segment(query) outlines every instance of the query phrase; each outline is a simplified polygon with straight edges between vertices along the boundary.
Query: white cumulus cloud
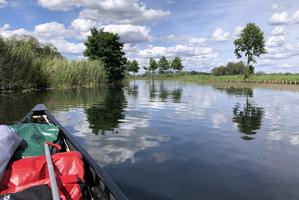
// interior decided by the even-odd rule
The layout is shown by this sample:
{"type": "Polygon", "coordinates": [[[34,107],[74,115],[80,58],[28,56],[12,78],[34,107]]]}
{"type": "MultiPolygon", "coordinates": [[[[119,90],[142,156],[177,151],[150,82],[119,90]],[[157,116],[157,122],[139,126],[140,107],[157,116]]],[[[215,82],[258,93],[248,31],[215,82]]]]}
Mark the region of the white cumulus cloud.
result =
{"type": "Polygon", "coordinates": [[[0,26],[0,31],[4,31],[10,28],[10,25],[8,24],[4,24],[1,28],[0,26]]]}
{"type": "Polygon", "coordinates": [[[282,11],[287,7],[285,5],[277,4],[273,4],[272,6],[272,10],[275,11],[282,11]]]}
{"type": "Polygon", "coordinates": [[[167,47],[159,46],[148,46],[150,47],[139,51],[138,55],[141,57],[149,58],[152,57],[158,58],[162,56],[171,57],[177,56],[186,57],[202,56],[206,56],[214,53],[212,48],[206,47],[195,47],[184,45],[178,45],[174,46],[167,47]]]}
{"type": "Polygon", "coordinates": [[[47,8],[51,10],[60,10],[65,11],[70,9],[74,7],[81,7],[82,5],[82,3],[78,0],[38,0],[38,2],[42,7],[47,8]]]}
{"type": "Polygon", "coordinates": [[[0,0],[0,8],[2,8],[7,4],[7,0],[0,0]]]}
{"type": "Polygon", "coordinates": [[[172,44],[175,43],[182,43],[194,46],[198,46],[205,45],[208,40],[208,38],[204,37],[198,37],[187,35],[179,35],[169,34],[171,35],[160,36],[153,38],[157,41],[162,42],[171,42],[172,44]]]}
{"type": "Polygon", "coordinates": [[[91,28],[98,26],[96,25],[98,24],[94,21],[89,19],[76,18],[78,19],[73,20],[73,22],[71,24],[72,28],[76,31],[86,33],[84,32],[89,32],[91,28]]]}
{"type": "Polygon", "coordinates": [[[117,33],[120,37],[121,41],[125,43],[138,43],[145,42],[149,41],[150,38],[149,29],[144,26],[140,26],[134,25],[125,24],[123,25],[107,25],[103,27],[105,32],[106,31],[108,32],[117,33]]]}
{"type": "Polygon", "coordinates": [[[269,38],[266,43],[266,46],[269,47],[279,47],[285,44],[285,37],[281,35],[277,35],[279,36],[273,36],[269,37],[269,38]]]}
{"type": "Polygon", "coordinates": [[[223,29],[219,28],[218,28],[213,32],[212,36],[212,40],[217,41],[225,41],[229,39],[230,38],[230,34],[229,32],[225,32],[223,29]]]}
{"type": "Polygon", "coordinates": [[[191,37],[187,37],[183,40],[186,40],[187,43],[191,45],[202,45],[206,43],[208,39],[206,38],[201,38],[195,37],[189,36],[191,37]]]}
{"type": "Polygon", "coordinates": [[[23,28],[17,29],[10,29],[10,25],[6,24],[2,27],[0,27],[0,35],[7,38],[12,36],[15,35],[30,35],[37,38],[41,43],[51,43],[58,48],[59,51],[64,54],[81,54],[85,48],[84,44],[83,43],[79,43],[71,42],[66,39],[72,36],[72,30],[68,29],[62,24],[55,22],[50,22],[48,23],[40,24],[35,26],[34,31],[30,31],[23,28]]]}
{"type": "Polygon", "coordinates": [[[240,36],[242,31],[242,30],[245,28],[241,26],[237,26],[234,31],[234,33],[236,37],[240,36]]]}
{"type": "Polygon", "coordinates": [[[38,0],[39,4],[43,7],[52,10],[69,10],[76,7],[80,7],[84,8],[80,15],[85,17],[84,18],[101,20],[102,22],[109,23],[127,23],[148,22],[155,21],[165,16],[170,14],[170,12],[157,9],[148,9],[145,4],[137,0],[84,0],[57,0],[53,1],[45,0],[38,0]]]}
{"type": "Polygon", "coordinates": [[[85,45],[82,43],[74,43],[69,41],[65,39],[52,39],[47,41],[55,45],[58,49],[58,50],[64,54],[82,54],[85,48],[85,45]]]}
{"type": "Polygon", "coordinates": [[[269,24],[272,25],[281,25],[294,24],[298,24],[299,22],[299,10],[297,10],[291,15],[289,15],[289,13],[285,11],[281,12],[277,12],[273,13],[269,21],[269,24]]]}
{"type": "Polygon", "coordinates": [[[8,29],[10,28],[10,25],[8,24],[3,25],[5,26],[0,27],[0,34],[1,36],[6,38],[16,35],[29,35],[32,33],[23,28],[12,30],[8,29]]]}
{"type": "Polygon", "coordinates": [[[35,34],[37,34],[38,37],[50,38],[65,37],[70,37],[72,33],[72,31],[66,28],[63,24],[55,22],[50,22],[48,23],[40,24],[36,26],[35,26],[34,30],[35,34]]]}
{"type": "Polygon", "coordinates": [[[294,23],[299,23],[299,10],[298,10],[292,15],[292,19],[294,23]]]}
{"type": "Polygon", "coordinates": [[[285,28],[281,26],[276,26],[272,32],[272,35],[277,36],[281,35],[285,35],[285,28]]]}
{"type": "Polygon", "coordinates": [[[263,55],[262,58],[266,59],[279,60],[284,59],[288,59],[292,57],[297,56],[299,55],[299,47],[298,45],[294,45],[286,43],[284,45],[278,46],[266,47],[267,53],[268,54],[263,55]]]}
{"type": "Polygon", "coordinates": [[[281,12],[273,13],[270,19],[269,24],[272,25],[282,25],[290,23],[290,18],[289,14],[285,11],[283,12],[281,12]]]}

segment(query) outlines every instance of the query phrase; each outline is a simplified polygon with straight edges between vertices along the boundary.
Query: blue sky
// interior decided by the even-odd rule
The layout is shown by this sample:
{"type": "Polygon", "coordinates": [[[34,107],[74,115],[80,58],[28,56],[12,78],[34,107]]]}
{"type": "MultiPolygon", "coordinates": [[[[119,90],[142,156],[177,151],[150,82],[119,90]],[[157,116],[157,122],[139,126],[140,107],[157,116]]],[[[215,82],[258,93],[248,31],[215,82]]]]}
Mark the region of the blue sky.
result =
{"type": "Polygon", "coordinates": [[[293,0],[278,1],[272,0],[183,0],[100,0],[0,0],[0,34],[4,37],[9,37],[16,34],[29,34],[35,36],[43,43],[51,42],[67,57],[73,59],[83,59],[82,52],[84,48],[84,41],[88,35],[91,27],[103,28],[107,31],[118,33],[125,44],[124,48],[128,57],[139,61],[141,65],[147,65],[149,57],[160,58],[163,54],[169,58],[177,56],[182,57],[186,70],[209,71],[213,67],[237,60],[233,53],[233,42],[238,36],[242,28],[249,22],[254,22],[264,31],[268,53],[257,60],[256,71],[277,72],[299,72],[299,0],[293,0]]]}

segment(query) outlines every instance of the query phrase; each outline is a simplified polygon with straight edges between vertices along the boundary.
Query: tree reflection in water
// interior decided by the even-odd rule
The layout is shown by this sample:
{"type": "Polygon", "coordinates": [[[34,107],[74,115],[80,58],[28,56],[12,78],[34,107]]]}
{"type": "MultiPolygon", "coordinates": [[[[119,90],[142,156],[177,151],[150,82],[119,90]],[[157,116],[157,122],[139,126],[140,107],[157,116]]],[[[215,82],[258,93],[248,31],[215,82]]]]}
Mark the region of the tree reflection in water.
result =
{"type": "Polygon", "coordinates": [[[245,88],[229,87],[220,87],[212,86],[216,89],[220,91],[225,91],[228,95],[241,96],[249,97],[253,97],[253,92],[252,88],[248,88],[244,87],[245,88]]]}
{"type": "Polygon", "coordinates": [[[233,109],[233,117],[232,122],[237,123],[237,127],[238,127],[240,132],[247,135],[242,137],[242,139],[247,140],[251,140],[256,138],[250,136],[256,134],[258,129],[260,129],[262,122],[263,113],[263,109],[261,107],[257,107],[250,103],[247,97],[246,102],[242,109],[241,104],[237,103],[233,109]]]}
{"type": "Polygon", "coordinates": [[[150,81],[149,90],[149,92],[150,100],[154,100],[156,98],[157,92],[156,86],[154,81],[150,81]]]}
{"type": "Polygon", "coordinates": [[[118,127],[120,120],[125,118],[124,111],[125,106],[126,108],[126,101],[123,90],[121,87],[110,87],[112,88],[108,88],[104,89],[103,96],[103,100],[99,103],[92,105],[90,108],[86,109],[87,119],[89,123],[89,125],[92,130],[93,134],[98,134],[100,131],[102,135],[105,135],[105,131],[112,131],[113,135],[119,133],[114,129],[118,127]]]}
{"type": "Polygon", "coordinates": [[[165,102],[168,97],[170,93],[169,92],[164,86],[164,82],[163,81],[160,83],[159,92],[159,97],[161,100],[161,101],[165,102]]]}
{"type": "Polygon", "coordinates": [[[152,80],[150,83],[149,87],[149,91],[150,99],[152,102],[158,95],[159,99],[163,102],[166,102],[170,97],[173,103],[179,103],[181,102],[182,94],[182,90],[181,88],[177,88],[177,86],[175,83],[175,88],[166,88],[163,81],[156,82],[152,80]],[[159,86],[159,90],[155,89],[159,86]],[[156,85],[159,84],[158,86],[156,85]]]}
{"type": "Polygon", "coordinates": [[[234,89],[230,88],[227,92],[231,94],[235,91],[237,95],[240,95],[245,96],[246,100],[245,105],[242,107],[240,103],[237,103],[233,109],[233,116],[232,121],[237,124],[238,129],[241,133],[246,134],[241,137],[244,140],[251,140],[256,139],[251,135],[255,135],[260,128],[262,124],[263,112],[264,114],[263,108],[255,106],[254,102],[251,98],[253,97],[253,90],[250,88],[242,88],[234,89]]]}
{"type": "Polygon", "coordinates": [[[133,85],[128,84],[127,88],[126,86],[126,91],[128,95],[133,96],[136,100],[138,96],[138,86],[139,85],[135,84],[135,80],[133,85]]]}
{"type": "Polygon", "coordinates": [[[174,103],[180,103],[181,101],[182,93],[182,89],[176,89],[172,91],[172,99],[174,103]]]}
{"type": "Polygon", "coordinates": [[[239,130],[242,134],[246,134],[241,137],[244,140],[251,140],[256,139],[252,136],[255,135],[260,128],[262,124],[262,120],[264,112],[263,108],[256,106],[253,100],[252,101],[253,96],[253,92],[252,88],[245,88],[231,87],[233,86],[227,87],[215,87],[214,85],[214,88],[220,91],[225,91],[228,95],[232,95],[245,97],[246,101],[243,107],[240,103],[236,103],[236,104],[233,108],[233,116],[232,121],[237,124],[237,126],[239,130]]]}

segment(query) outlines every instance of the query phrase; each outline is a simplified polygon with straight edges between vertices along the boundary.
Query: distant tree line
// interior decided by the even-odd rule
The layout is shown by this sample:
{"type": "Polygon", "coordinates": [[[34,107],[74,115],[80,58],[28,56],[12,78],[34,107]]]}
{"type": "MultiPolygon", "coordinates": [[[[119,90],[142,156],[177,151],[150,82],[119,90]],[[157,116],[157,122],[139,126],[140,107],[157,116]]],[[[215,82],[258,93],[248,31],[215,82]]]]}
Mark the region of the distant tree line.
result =
{"type": "MultiPolygon", "coordinates": [[[[152,74],[150,75],[159,74],[157,73],[162,74],[172,72],[180,72],[182,71],[184,67],[182,63],[182,59],[180,57],[176,57],[173,59],[168,59],[164,56],[162,56],[157,62],[154,58],[150,58],[148,64],[148,66],[144,66],[143,68],[146,72],[146,74],[152,74]]],[[[135,60],[129,61],[131,60],[128,60],[126,66],[126,70],[135,74],[139,72],[140,66],[139,68],[139,63],[135,60]]]]}
{"type": "Polygon", "coordinates": [[[176,57],[173,59],[168,60],[165,56],[162,56],[157,62],[154,58],[150,58],[149,61],[148,67],[143,68],[150,73],[152,74],[156,74],[158,73],[163,74],[169,72],[178,72],[182,71],[184,67],[182,61],[183,60],[179,57],[176,57]]]}
{"type": "Polygon", "coordinates": [[[216,76],[231,75],[238,75],[245,74],[248,68],[247,64],[246,66],[242,61],[238,62],[230,62],[225,66],[216,67],[212,69],[212,74],[216,76]]]}

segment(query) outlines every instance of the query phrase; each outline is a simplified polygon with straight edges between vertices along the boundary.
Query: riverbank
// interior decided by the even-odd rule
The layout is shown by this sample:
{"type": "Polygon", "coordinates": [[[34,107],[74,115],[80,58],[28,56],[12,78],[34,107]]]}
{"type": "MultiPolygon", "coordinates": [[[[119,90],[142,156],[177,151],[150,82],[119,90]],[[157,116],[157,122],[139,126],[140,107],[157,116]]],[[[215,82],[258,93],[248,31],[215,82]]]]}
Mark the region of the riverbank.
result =
{"type": "Polygon", "coordinates": [[[252,75],[249,79],[245,80],[243,75],[222,76],[206,75],[201,74],[195,75],[187,74],[183,73],[185,74],[163,74],[152,76],[141,76],[131,77],[133,80],[133,78],[141,80],[153,79],[158,80],[176,80],[193,82],[204,83],[222,82],[241,83],[247,83],[268,84],[291,84],[298,85],[299,83],[299,74],[279,74],[257,75],[252,75]]]}

